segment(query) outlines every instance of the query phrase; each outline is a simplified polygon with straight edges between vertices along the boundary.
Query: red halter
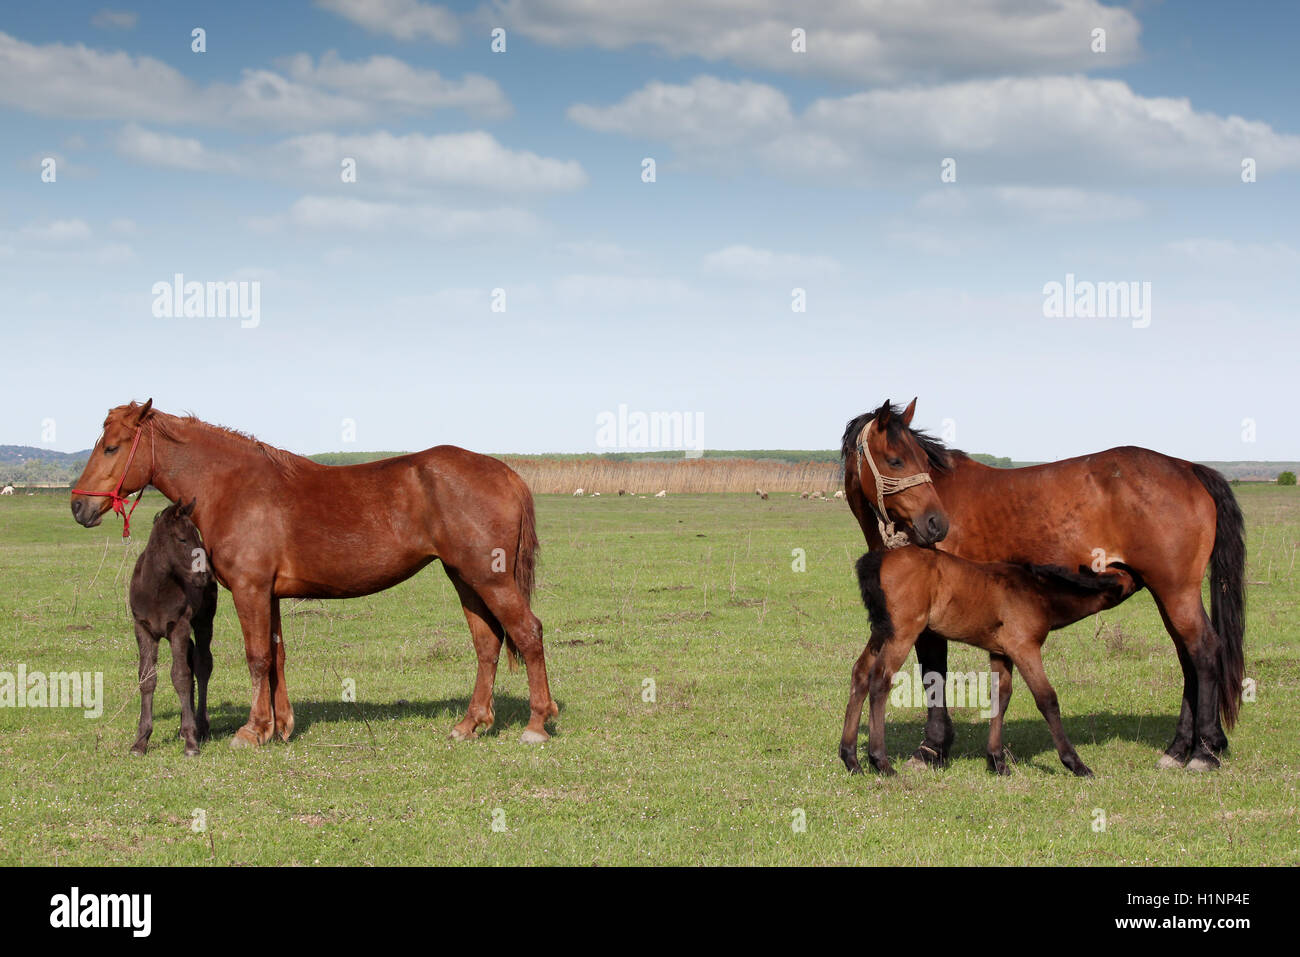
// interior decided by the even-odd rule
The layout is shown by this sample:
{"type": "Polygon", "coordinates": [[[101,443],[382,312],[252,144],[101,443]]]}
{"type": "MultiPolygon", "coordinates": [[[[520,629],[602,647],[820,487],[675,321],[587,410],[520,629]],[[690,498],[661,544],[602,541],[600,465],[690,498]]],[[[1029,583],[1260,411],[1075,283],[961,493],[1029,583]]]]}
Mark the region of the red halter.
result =
{"type": "Polygon", "coordinates": [[[145,489],[153,477],[155,463],[153,453],[155,442],[151,439],[151,464],[149,477],[141,487],[129,510],[126,507],[127,497],[121,495],[121,489],[129,472],[143,431],[143,425],[139,425],[133,439],[126,466],[114,490],[110,492],[91,491],[73,488],[72,493],[99,497],[107,497],[111,499],[113,512],[122,516],[124,523],[122,537],[128,538],[130,518],[141,498],[145,489]]]}

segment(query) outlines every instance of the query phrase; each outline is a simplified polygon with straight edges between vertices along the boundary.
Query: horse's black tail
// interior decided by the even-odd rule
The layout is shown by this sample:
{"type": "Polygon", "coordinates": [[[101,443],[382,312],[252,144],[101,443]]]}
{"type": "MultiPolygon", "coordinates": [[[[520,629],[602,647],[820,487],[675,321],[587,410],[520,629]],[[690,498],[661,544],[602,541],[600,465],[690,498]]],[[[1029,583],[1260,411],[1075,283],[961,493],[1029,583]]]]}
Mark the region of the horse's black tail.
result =
{"type": "Polygon", "coordinates": [[[882,549],[867,552],[856,563],[857,576],[863,601],[868,612],[872,628],[872,641],[883,641],[893,635],[893,627],[881,584],[881,565],[889,551],[882,549]]]}
{"type": "Polygon", "coordinates": [[[1227,728],[1232,728],[1238,715],[1244,670],[1244,621],[1245,599],[1244,578],[1246,557],[1244,522],[1241,510],[1229,483],[1218,471],[1193,463],[1192,471],[1213,499],[1216,509],[1216,535],[1210,559],[1211,589],[1211,622],[1218,636],[1219,708],[1222,721],[1227,728]]]}

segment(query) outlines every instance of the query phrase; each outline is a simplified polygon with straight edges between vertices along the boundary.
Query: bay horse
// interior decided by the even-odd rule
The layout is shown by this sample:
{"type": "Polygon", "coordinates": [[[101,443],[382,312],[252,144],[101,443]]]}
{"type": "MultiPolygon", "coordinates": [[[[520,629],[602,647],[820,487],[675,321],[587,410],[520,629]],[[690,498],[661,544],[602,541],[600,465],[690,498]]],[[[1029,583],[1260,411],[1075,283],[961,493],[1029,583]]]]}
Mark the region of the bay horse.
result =
{"type": "Polygon", "coordinates": [[[974,563],[939,550],[911,546],[867,552],[856,564],[859,587],[872,624],[869,643],[855,664],[839,754],[850,773],[862,773],[857,757],[857,740],[864,695],[870,694],[868,758],[879,773],[893,775],[884,742],[885,707],[893,677],[924,630],[988,650],[997,704],[992,713],[987,754],[989,770],[1000,775],[1008,774],[1002,742],[1002,724],[1011,695],[1013,665],[1020,671],[1048,725],[1061,762],[1076,776],[1093,776],[1067,737],[1062,724],[1057,696],[1044,671],[1041,650],[1049,632],[1114,604],[1136,591],[1136,581],[1120,566],[1112,565],[1101,575],[1082,565],[1076,573],[1057,566],[1024,566],[1005,563],[974,563]]]}
{"type": "Polygon", "coordinates": [[[180,732],[186,756],[199,755],[199,742],[207,739],[210,725],[207,710],[207,692],[213,665],[211,644],[218,589],[202,547],[200,532],[190,519],[196,504],[192,499],[187,505],[173,504],[156,515],[147,545],[136,561],[129,589],[129,599],[138,647],[138,667],[141,707],[137,736],[130,753],[145,755],[153,726],[153,698],[156,685],[159,642],[165,638],[170,644],[172,682],[180,701],[182,715],[180,732]],[[197,707],[195,700],[196,678],[198,689],[197,707]]]}
{"type": "Polygon", "coordinates": [[[479,671],[466,715],[451,731],[452,738],[465,741],[493,723],[492,691],[503,642],[512,668],[521,656],[527,668],[531,715],[520,740],[537,743],[550,738],[544,724],[559,713],[547,680],[540,622],[530,607],[538,545],[532,496],[522,479],[501,461],[449,445],[359,465],[324,466],[230,429],[152,409],[152,400],[113,408],[70,499],[73,516],[82,526],[95,527],[110,509],[124,516],[124,535],[130,528],[125,496],[150,484],[173,502],[198,498],[191,517],[201,532],[215,578],[231,592],[242,629],[253,692],[249,720],[230,741],[233,747],[264,745],[274,734],[287,741],[294,726],[284,673],[285,646],[279,602],[287,598],[352,598],[395,586],[438,558],[459,596],[476,651],[479,671]]]}
{"type": "MultiPolygon", "coordinates": [[[[909,541],[976,561],[1093,568],[1122,563],[1138,585],[1149,589],[1175,646],[1184,677],[1182,704],[1174,737],[1158,764],[1195,770],[1216,769],[1229,744],[1223,726],[1232,727],[1238,715],[1243,674],[1245,540],[1243,516],[1228,482],[1213,469],[1138,447],[1123,447],[1036,466],[1005,469],[989,467],[911,427],[917,399],[902,410],[888,402],[847,422],[841,443],[846,497],[872,551],[909,541]],[[1205,614],[1200,591],[1207,568],[1210,574],[1210,616],[1205,614]]],[[[928,710],[924,739],[908,764],[939,765],[946,763],[955,732],[941,693],[928,710]]],[[[928,629],[916,641],[917,656],[926,678],[937,675],[939,693],[947,670],[947,649],[943,637],[928,629]]]]}

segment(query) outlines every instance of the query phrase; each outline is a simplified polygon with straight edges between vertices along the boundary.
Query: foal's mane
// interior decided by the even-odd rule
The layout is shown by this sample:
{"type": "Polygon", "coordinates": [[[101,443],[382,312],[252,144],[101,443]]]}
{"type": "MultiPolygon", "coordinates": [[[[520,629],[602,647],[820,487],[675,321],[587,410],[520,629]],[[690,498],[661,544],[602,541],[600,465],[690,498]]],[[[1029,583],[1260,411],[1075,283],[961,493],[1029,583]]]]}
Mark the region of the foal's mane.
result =
{"type": "Polygon", "coordinates": [[[191,414],[176,416],[154,410],[148,418],[160,436],[183,443],[184,437],[178,434],[175,425],[182,424],[221,436],[237,439],[259,452],[284,472],[294,472],[310,461],[296,454],[262,442],[252,435],[226,426],[209,423],[191,414]]]}
{"type": "Polygon", "coordinates": [[[847,423],[841,442],[841,457],[846,463],[855,454],[858,438],[863,429],[888,407],[891,414],[885,429],[887,438],[891,441],[899,441],[906,432],[917,443],[924,453],[930,468],[941,473],[947,473],[952,470],[955,457],[967,458],[966,454],[960,450],[948,448],[943,442],[923,431],[913,429],[903,424],[902,417],[904,410],[899,406],[885,404],[879,409],[859,415],[847,423]]]}

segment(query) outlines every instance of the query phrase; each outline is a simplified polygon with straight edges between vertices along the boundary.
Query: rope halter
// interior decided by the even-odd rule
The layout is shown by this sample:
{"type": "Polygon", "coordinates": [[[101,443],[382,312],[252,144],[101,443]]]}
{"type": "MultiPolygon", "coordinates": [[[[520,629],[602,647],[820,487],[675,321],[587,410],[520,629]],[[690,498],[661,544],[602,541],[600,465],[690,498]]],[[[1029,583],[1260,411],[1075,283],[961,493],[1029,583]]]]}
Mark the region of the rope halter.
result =
{"type": "Polygon", "coordinates": [[[883,476],[877,467],[866,445],[867,432],[874,423],[874,420],[866,425],[860,434],[856,448],[860,458],[865,459],[872,472],[876,488],[876,501],[875,506],[878,527],[882,541],[888,550],[904,546],[911,542],[906,532],[896,530],[894,522],[889,519],[884,500],[886,495],[892,495],[914,486],[933,482],[929,472],[921,472],[904,477],[883,476]]]}
{"type": "Polygon", "coordinates": [[[151,463],[149,476],[143,484],[129,510],[126,507],[127,496],[121,495],[121,489],[130,470],[144,427],[142,423],[136,428],[126,466],[114,490],[110,492],[92,491],[74,488],[71,494],[110,498],[113,512],[122,516],[124,523],[122,537],[128,539],[130,519],[145,490],[152,480],[155,467],[154,447],[156,443],[151,426],[151,463]]]}

